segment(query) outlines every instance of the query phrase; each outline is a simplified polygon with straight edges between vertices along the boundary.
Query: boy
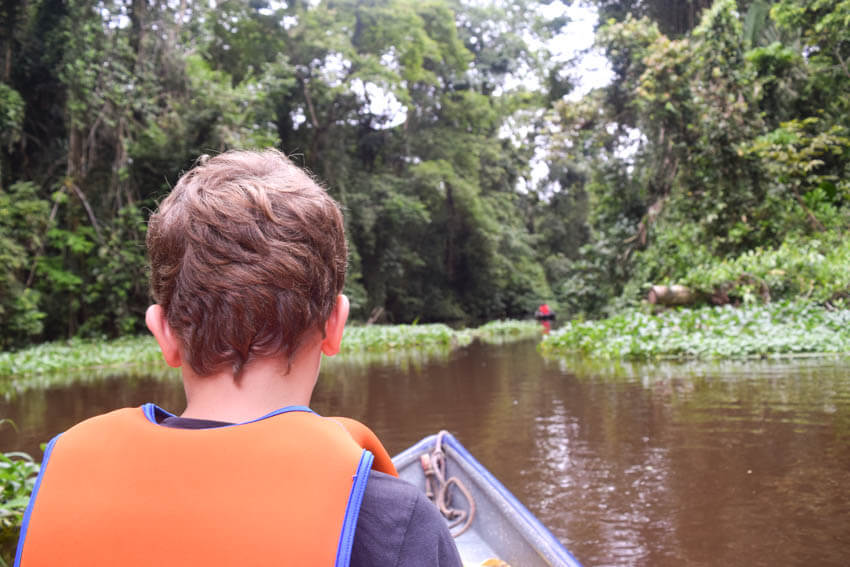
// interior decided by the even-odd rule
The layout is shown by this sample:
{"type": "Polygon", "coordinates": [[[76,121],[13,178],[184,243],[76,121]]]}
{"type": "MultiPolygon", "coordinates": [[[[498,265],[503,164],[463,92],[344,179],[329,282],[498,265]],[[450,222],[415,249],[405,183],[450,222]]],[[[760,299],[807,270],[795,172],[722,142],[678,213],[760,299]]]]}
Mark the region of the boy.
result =
{"type": "Polygon", "coordinates": [[[146,322],[170,366],[181,367],[188,406],[179,418],[151,404],[119,410],[82,422],[50,442],[22,529],[15,565],[178,565],[182,567],[224,565],[461,565],[442,517],[417,489],[398,479],[385,449],[369,430],[352,420],[322,418],[307,408],[317,379],[322,352],[330,357],[338,351],[350,305],[342,293],[347,255],[340,208],[315,181],[277,150],[259,152],[228,152],[200,163],[183,177],[151,218],[147,237],[154,304],[146,312],[146,322]]]}

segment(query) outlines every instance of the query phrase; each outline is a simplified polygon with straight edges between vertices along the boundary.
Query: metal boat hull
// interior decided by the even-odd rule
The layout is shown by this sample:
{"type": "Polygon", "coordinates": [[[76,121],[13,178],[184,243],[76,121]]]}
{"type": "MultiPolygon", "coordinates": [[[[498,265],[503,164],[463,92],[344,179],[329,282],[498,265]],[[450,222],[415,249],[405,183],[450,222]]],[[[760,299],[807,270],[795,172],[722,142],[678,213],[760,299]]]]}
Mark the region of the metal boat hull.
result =
{"type": "MultiPolygon", "coordinates": [[[[446,477],[456,477],[467,487],[475,502],[475,514],[470,527],[455,540],[461,556],[465,565],[480,565],[489,560],[499,559],[512,567],[535,567],[540,566],[563,567],[580,567],[579,563],[547,529],[488,471],[450,434],[443,433],[442,448],[446,455],[446,477]]],[[[394,457],[393,461],[401,478],[425,490],[425,476],[420,461],[421,455],[432,452],[437,441],[437,435],[431,435],[394,457]]],[[[487,562],[491,565],[499,565],[494,562],[487,562]]]]}

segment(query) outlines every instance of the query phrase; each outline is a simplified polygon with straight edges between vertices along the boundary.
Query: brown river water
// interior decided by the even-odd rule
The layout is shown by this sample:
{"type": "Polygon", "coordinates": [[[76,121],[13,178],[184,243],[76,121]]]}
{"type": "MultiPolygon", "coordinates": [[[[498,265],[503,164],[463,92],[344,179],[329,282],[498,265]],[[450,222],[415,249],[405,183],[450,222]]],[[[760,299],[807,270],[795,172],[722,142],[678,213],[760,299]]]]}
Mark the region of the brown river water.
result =
{"type": "MultiPolygon", "coordinates": [[[[818,359],[698,365],[625,366],[616,371],[563,360],[544,360],[531,341],[498,346],[475,344],[437,359],[365,361],[337,360],[324,366],[312,407],[323,415],[348,415],[370,424],[393,455],[428,434],[447,428],[557,536],[584,566],[849,565],[850,556],[850,360],[818,359]]],[[[39,444],[83,418],[118,407],[152,401],[179,414],[184,399],[179,379],[169,374],[106,376],[69,385],[26,390],[0,402],[0,417],[12,418],[19,428],[0,427],[0,450],[24,449],[40,456],[39,444]]]]}

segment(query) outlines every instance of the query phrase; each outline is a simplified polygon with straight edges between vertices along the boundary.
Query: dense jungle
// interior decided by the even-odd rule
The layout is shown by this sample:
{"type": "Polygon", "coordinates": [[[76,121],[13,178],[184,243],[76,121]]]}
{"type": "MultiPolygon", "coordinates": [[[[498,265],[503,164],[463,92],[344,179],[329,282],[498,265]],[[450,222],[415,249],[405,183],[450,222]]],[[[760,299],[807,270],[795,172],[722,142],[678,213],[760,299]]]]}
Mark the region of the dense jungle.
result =
{"type": "Polygon", "coordinates": [[[597,318],[640,304],[652,284],[684,284],[704,303],[766,303],[803,298],[829,309],[842,307],[850,289],[850,244],[845,239],[850,199],[850,0],[593,0],[598,17],[594,47],[610,64],[611,82],[578,95],[582,79],[566,56],[568,12],[560,1],[324,0],[313,1],[1,0],[0,22],[0,350],[60,339],[112,337],[140,333],[148,299],[144,244],[146,217],[198,155],[236,148],[276,146],[321,178],[345,210],[351,250],[347,289],[357,318],[392,323],[427,322],[471,323],[530,314],[544,300],[566,318],[597,318]]]}

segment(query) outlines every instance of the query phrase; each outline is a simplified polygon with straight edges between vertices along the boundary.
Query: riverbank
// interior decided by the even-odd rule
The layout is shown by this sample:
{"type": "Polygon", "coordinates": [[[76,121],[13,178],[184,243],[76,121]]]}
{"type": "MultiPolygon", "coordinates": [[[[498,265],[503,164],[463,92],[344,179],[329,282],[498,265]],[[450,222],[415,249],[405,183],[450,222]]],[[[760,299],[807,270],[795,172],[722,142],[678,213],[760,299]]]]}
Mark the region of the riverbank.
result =
{"type": "MultiPolygon", "coordinates": [[[[98,341],[75,339],[38,345],[18,351],[0,353],[0,377],[44,374],[91,369],[107,369],[129,365],[146,366],[161,364],[161,355],[157,344],[151,336],[125,337],[108,341],[98,341]]],[[[540,326],[534,321],[505,320],[491,322],[473,329],[453,329],[443,324],[350,326],[346,328],[340,355],[348,353],[430,349],[452,349],[464,346],[475,340],[493,343],[500,343],[540,336],[540,326]]]]}
{"type": "Polygon", "coordinates": [[[610,318],[596,321],[571,321],[545,338],[540,345],[541,352],[548,355],[579,354],[596,358],[636,360],[792,357],[850,352],[850,309],[828,309],[817,304],[797,301],[766,304],[753,304],[738,306],[708,306],[692,309],[686,308],[670,309],[655,313],[639,309],[630,310],[610,318]]]}

